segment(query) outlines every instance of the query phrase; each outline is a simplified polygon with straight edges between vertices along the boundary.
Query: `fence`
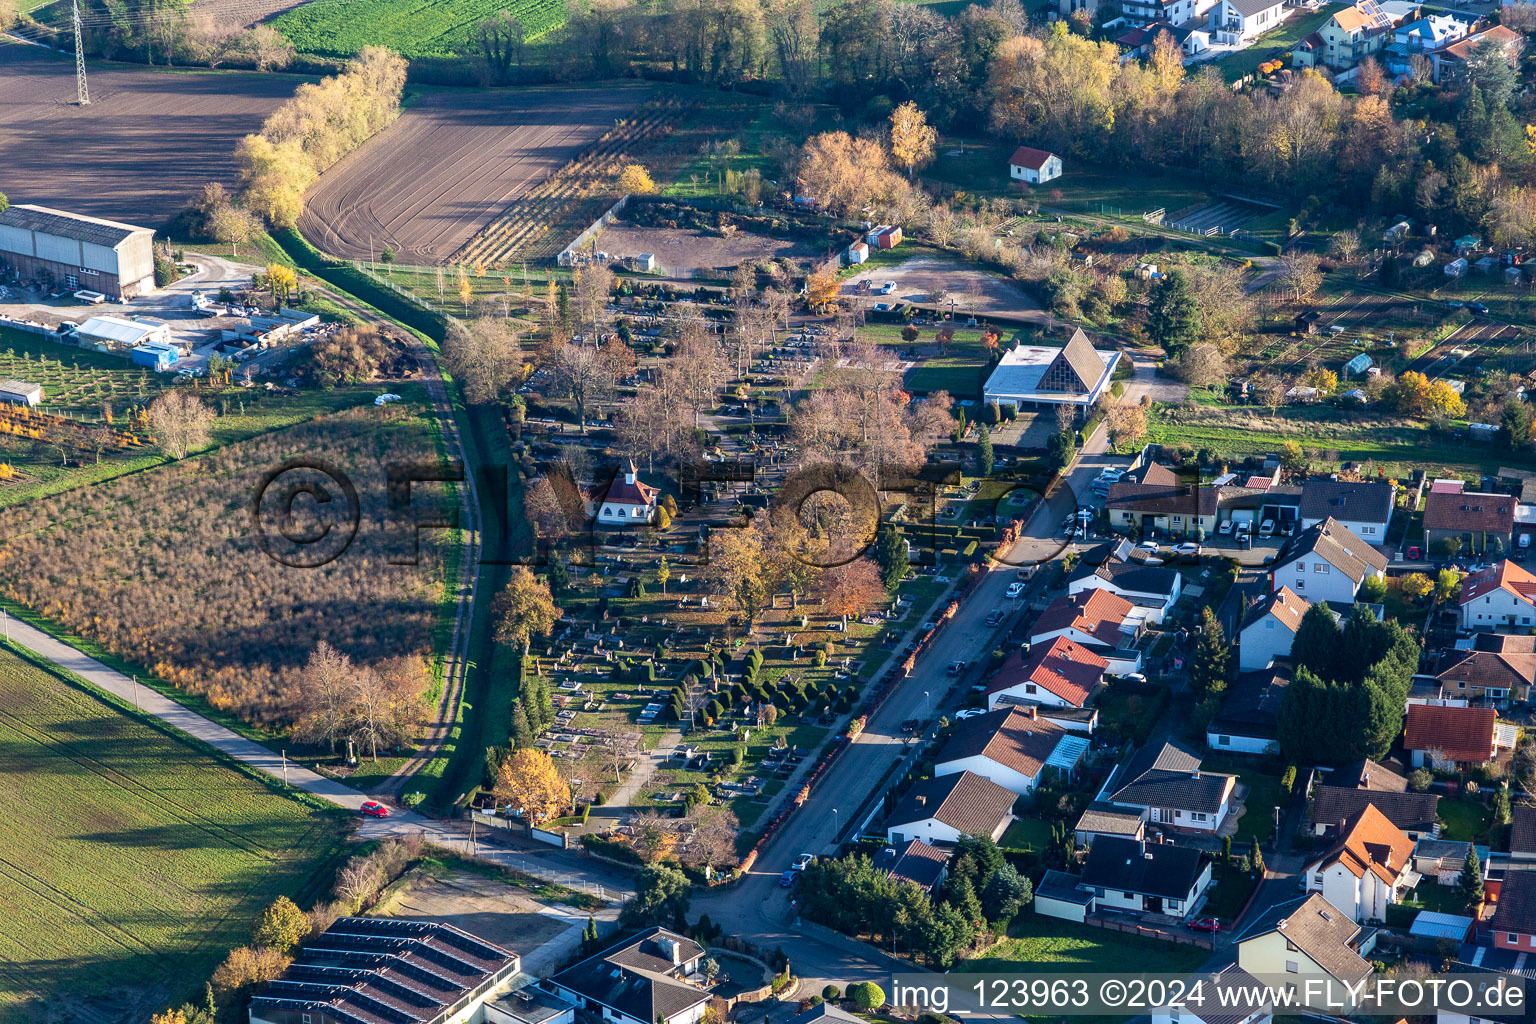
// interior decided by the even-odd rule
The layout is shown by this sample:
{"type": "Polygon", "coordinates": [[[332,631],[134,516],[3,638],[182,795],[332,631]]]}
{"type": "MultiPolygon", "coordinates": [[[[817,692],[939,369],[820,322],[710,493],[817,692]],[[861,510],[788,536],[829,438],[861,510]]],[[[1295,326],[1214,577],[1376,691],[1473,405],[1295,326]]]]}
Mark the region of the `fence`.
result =
{"type": "Polygon", "coordinates": [[[575,254],[600,233],[626,205],[630,197],[626,194],[596,220],[580,233],[559,255],[557,262],[564,267],[574,261],[575,254]]]}
{"type": "MultiPolygon", "coordinates": [[[[371,269],[363,261],[352,261],[352,267],[374,284],[390,292],[404,300],[424,307],[433,312],[445,315],[451,315],[444,306],[431,300],[429,296],[423,295],[397,284],[389,278],[380,275],[371,269]]],[[[442,268],[409,268],[423,272],[434,271],[442,268]]]]}
{"type": "Polygon", "coordinates": [[[43,335],[49,334],[49,328],[41,324],[12,318],[0,315],[0,325],[22,331],[43,335]]]}
{"type": "Polygon", "coordinates": [[[1190,945],[1209,950],[1213,948],[1213,943],[1210,939],[1176,929],[1166,929],[1145,925],[1138,922],[1126,921],[1095,915],[1088,915],[1083,922],[1087,925],[1121,933],[1134,935],[1151,940],[1190,945]]]}

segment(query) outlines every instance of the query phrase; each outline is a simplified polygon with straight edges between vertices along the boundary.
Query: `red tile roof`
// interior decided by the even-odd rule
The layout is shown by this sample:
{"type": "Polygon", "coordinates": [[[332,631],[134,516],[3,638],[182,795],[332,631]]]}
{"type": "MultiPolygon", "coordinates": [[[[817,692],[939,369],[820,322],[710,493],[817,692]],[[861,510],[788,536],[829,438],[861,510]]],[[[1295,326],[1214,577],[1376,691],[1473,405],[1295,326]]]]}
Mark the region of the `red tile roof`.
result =
{"type": "Polygon", "coordinates": [[[1109,663],[1088,648],[1062,637],[1058,637],[1047,644],[1034,646],[1027,658],[1016,649],[1007,659],[988,688],[989,694],[1033,683],[1076,707],[1082,707],[1093,690],[1101,681],[1109,663]]]}
{"type": "Polygon", "coordinates": [[[599,499],[599,502],[620,503],[649,507],[656,499],[659,490],[640,481],[632,463],[616,474],[606,490],[599,499]]]}
{"type": "Polygon", "coordinates": [[[1031,636],[1039,636],[1056,631],[1071,628],[1092,636],[1113,648],[1117,647],[1128,638],[1120,626],[1133,612],[1134,606],[1130,601],[1106,589],[1093,589],[1057,599],[1044,611],[1031,629],[1031,636]]]}
{"type": "Polygon", "coordinates": [[[1497,591],[1502,590],[1528,603],[1536,604],[1536,576],[1515,563],[1507,559],[1497,564],[1468,575],[1463,582],[1459,603],[1464,605],[1497,591]]]}
{"type": "Polygon", "coordinates": [[[1414,704],[1407,707],[1404,745],[1408,750],[1439,751],[1448,760],[1481,764],[1493,756],[1494,727],[1498,716],[1493,708],[1473,707],[1435,706],[1414,704]]]}
{"type": "Polygon", "coordinates": [[[1415,842],[1398,828],[1375,806],[1368,803],[1346,828],[1340,844],[1322,860],[1324,864],[1339,863],[1359,879],[1369,870],[1390,885],[1408,868],[1415,842]]]}
{"type": "Polygon", "coordinates": [[[1052,155],[1050,152],[1020,145],[1009,158],[1010,165],[1020,166],[1039,171],[1052,155]]]}
{"type": "Polygon", "coordinates": [[[1516,497],[1506,494],[1467,492],[1453,493],[1432,491],[1426,496],[1423,524],[1425,530],[1448,530],[1458,532],[1484,532],[1509,533],[1513,528],[1516,497]]]}

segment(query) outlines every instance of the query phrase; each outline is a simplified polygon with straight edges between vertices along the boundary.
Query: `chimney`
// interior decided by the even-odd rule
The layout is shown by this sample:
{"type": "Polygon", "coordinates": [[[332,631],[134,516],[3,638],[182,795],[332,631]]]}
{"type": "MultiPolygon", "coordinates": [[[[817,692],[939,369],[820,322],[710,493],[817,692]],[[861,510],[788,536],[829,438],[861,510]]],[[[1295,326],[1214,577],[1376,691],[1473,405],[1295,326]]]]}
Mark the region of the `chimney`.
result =
{"type": "Polygon", "coordinates": [[[681,965],[681,953],[680,946],[677,940],[671,937],[662,935],[657,937],[658,944],[663,951],[668,954],[673,965],[681,965]]]}
{"type": "Polygon", "coordinates": [[[1037,720],[1039,716],[1037,706],[1031,705],[1024,709],[1025,714],[1032,720],[1037,720]]]}

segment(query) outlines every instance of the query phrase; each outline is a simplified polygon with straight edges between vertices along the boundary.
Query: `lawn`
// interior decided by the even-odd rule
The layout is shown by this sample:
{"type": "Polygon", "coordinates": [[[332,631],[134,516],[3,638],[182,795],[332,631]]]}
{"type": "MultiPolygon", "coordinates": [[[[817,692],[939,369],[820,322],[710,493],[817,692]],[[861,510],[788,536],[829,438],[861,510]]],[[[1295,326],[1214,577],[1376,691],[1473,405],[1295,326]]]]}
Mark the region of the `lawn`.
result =
{"type": "Polygon", "coordinates": [[[303,5],[279,15],[272,24],[301,51],[335,57],[350,57],[369,44],[386,46],[408,58],[454,58],[466,50],[476,25],[489,16],[505,9],[519,20],[530,42],[564,25],[567,6],[560,0],[513,0],[505,5],[487,0],[436,0],[430,4],[414,0],[328,0],[324,3],[303,5]]]}
{"type": "Polygon", "coordinates": [[[1123,974],[1131,964],[1139,972],[1183,972],[1195,969],[1210,954],[1200,947],[1142,940],[1115,932],[1046,917],[1027,911],[1019,916],[1009,931],[1009,938],[988,950],[986,955],[958,962],[953,970],[966,973],[1044,972],[1123,974]]]}
{"type": "Polygon", "coordinates": [[[1440,837],[1445,839],[1486,842],[1489,825],[1487,807],[1480,802],[1448,798],[1443,798],[1439,803],[1437,816],[1445,824],[1440,837]]]}
{"type": "MultiPolygon", "coordinates": [[[[1200,916],[1212,916],[1229,923],[1234,922],[1247,903],[1257,885],[1258,880],[1252,876],[1241,872],[1235,866],[1223,871],[1218,863],[1214,870],[1215,882],[1208,892],[1207,899],[1200,911],[1200,916]]],[[[1234,860],[1239,855],[1234,851],[1234,860]]]]}
{"type": "Polygon", "coordinates": [[[339,843],[338,818],[283,796],[210,754],[133,718],[9,652],[0,651],[0,795],[6,810],[6,838],[0,856],[0,902],[7,908],[0,929],[0,1022],[8,1024],[50,1019],[142,1020],[169,1002],[201,996],[203,980],[232,946],[245,943],[257,914],[278,895],[300,896],[326,868],[339,843]]]}
{"type": "Polygon", "coordinates": [[[1341,3],[1331,4],[1316,12],[1305,15],[1297,13],[1275,30],[1262,36],[1247,48],[1215,62],[1227,82],[1234,82],[1257,71],[1260,64],[1277,58],[1326,23],[1334,13],[1346,7],[1341,3]]]}
{"type": "Polygon", "coordinates": [[[1014,821],[1006,831],[999,845],[1006,849],[1036,851],[1044,851],[1051,843],[1051,822],[1037,818],[1021,818],[1014,821]]]}
{"type": "Polygon", "coordinates": [[[1282,804],[1286,797],[1278,777],[1264,773],[1253,763],[1235,760],[1207,759],[1202,764],[1202,770],[1238,774],[1240,784],[1248,787],[1248,794],[1244,802],[1245,812],[1239,821],[1237,831],[1233,838],[1234,857],[1247,852],[1252,841],[1257,838],[1260,843],[1267,843],[1273,838],[1275,825],[1274,808],[1282,804]]]}

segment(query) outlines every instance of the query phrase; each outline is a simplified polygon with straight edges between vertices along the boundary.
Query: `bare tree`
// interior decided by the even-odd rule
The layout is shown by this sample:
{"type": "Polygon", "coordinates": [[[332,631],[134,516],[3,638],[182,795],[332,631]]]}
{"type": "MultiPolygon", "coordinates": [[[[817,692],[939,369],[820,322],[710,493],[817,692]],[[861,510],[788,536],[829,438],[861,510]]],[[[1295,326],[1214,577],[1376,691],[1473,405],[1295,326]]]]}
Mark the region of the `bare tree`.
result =
{"type": "Polygon", "coordinates": [[[574,402],[583,435],[587,429],[587,411],[594,405],[604,400],[612,393],[615,383],[612,364],[595,346],[579,346],[566,342],[555,352],[551,367],[553,392],[574,402]]]}
{"type": "Polygon", "coordinates": [[[503,320],[493,317],[480,317],[466,323],[453,318],[450,322],[444,344],[444,356],[450,370],[470,404],[481,404],[494,401],[517,372],[518,354],[517,339],[503,320]]]}
{"type": "Polygon", "coordinates": [[[302,699],[302,715],[295,728],[295,735],[305,742],[325,741],[334,752],[336,740],[349,728],[351,713],[349,693],[354,672],[350,658],[340,653],[328,642],[320,641],[311,653],[303,674],[302,699]]]}
{"type": "Polygon", "coordinates": [[[207,445],[214,412],[189,392],[177,390],[166,392],[152,402],[148,410],[149,423],[157,444],[172,459],[182,459],[190,450],[207,445]]]}
{"type": "Polygon", "coordinates": [[[614,275],[608,267],[600,263],[594,263],[576,271],[573,299],[576,314],[581,321],[590,327],[591,335],[589,340],[596,345],[599,322],[610,300],[614,284],[614,275]]]}

